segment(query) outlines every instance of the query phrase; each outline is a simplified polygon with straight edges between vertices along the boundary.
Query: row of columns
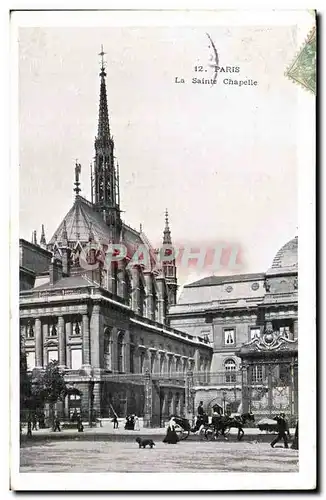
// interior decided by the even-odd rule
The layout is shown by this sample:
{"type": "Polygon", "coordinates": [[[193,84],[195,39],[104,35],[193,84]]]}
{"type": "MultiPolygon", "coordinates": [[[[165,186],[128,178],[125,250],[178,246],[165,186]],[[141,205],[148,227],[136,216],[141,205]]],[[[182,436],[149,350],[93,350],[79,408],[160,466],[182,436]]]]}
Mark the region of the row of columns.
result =
{"type": "MultiPolygon", "coordinates": [[[[49,330],[49,323],[43,323],[43,332],[42,329],[42,322],[41,318],[35,318],[35,364],[36,368],[42,368],[44,365],[44,339],[48,338],[49,330]]],[[[64,368],[67,364],[66,355],[66,340],[71,334],[71,322],[65,322],[64,316],[58,316],[58,358],[59,366],[64,368]]],[[[88,314],[84,314],[82,317],[82,343],[83,365],[90,365],[91,360],[90,357],[90,326],[88,314]]]]}
{"type": "Polygon", "coordinates": [[[193,368],[192,361],[187,358],[180,355],[177,355],[164,352],[158,352],[152,348],[147,348],[143,350],[145,353],[145,361],[143,368],[143,373],[147,368],[150,373],[163,374],[167,374],[178,373],[183,374],[190,369],[193,368]],[[180,361],[178,364],[178,359],[180,361]],[[178,366],[180,368],[177,370],[178,366]]]}

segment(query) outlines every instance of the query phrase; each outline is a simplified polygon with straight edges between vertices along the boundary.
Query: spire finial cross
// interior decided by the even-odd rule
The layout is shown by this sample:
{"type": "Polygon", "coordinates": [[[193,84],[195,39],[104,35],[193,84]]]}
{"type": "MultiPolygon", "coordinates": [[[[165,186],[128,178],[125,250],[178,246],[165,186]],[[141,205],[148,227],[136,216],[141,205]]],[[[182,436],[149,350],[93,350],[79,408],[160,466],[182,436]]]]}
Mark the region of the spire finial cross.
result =
{"type": "Polygon", "coordinates": [[[104,59],[104,55],[106,54],[103,49],[103,45],[101,45],[101,52],[99,54],[101,57],[101,70],[104,71],[105,65],[104,59]]]}

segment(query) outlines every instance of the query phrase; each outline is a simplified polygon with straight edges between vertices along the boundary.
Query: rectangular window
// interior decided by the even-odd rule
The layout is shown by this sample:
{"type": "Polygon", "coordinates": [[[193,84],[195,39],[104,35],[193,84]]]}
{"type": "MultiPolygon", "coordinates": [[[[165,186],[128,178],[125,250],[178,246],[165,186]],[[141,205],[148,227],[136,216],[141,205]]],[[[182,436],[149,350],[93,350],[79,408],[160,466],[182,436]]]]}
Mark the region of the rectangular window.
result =
{"type": "Polygon", "coordinates": [[[58,350],[56,349],[51,349],[53,350],[48,350],[48,363],[50,363],[52,361],[58,361],[58,350]]]}
{"type": "Polygon", "coordinates": [[[260,334],[261,332],[259,327],[250,327],[250,340],[254,340],[256,338],[260,338],[260,334]]]}
{"type": "Polygon", "coordinates": [[[31,370],[35,368],[35,352],[33,351],[29,351],[31,352],[26,352],[27,369],[30,370],[31,370]]]}
{"type": "Polygon", "coordinates": [[[26,327],[26,338],[30,339],[34,338],[35,334],[34,336],[34,325],[31,323],[29,323],[26,327]]]}
{"type": "Polygon", "coordinates": [[[225,345],[234,345],[235,343],[235,330],[233,329],[225,329],[224,332],[224,341],[225,345]]]}
{"type": "Polygon", "coordinates": [[[72,323],[72,330],[71,332],[73,336],[80,336],[81,334],[81,323],[79,321],[75,321],[77,322],[72,323]]]}
{"type": "Polygon", "coordinates": [[[261,383],[263,379],[263,370],[262,365],[256,365],[252,367],[252,382],[255,383],[261,383]]]}
{"type": "Polygon", "coordinates": [[[75,349],[71,349],[71,369],[76,370],[80,369],[82,365],[82,349],[80,348],[76,349],[75,347],[75,349]]]}
{"type": "Polygon", "coordinates": [[[49,327],[49,336],[52,337],[57,337],[57,325],[55,324],[50,324],[49,327]]]}

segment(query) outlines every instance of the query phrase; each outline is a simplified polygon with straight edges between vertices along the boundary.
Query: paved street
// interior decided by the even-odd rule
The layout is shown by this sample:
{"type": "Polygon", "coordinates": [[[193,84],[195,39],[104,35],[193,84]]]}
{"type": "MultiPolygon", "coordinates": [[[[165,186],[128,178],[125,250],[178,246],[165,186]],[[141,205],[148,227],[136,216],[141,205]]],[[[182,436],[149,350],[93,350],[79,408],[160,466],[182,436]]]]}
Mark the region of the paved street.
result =
{"type": "Polygon", "coordinates": [[[139,449],[136,442],[116,441],[57,441],[35,442],[30,445],[26,443],[21,449],[21,472],[71,472],[75,473],[88,472],[234,472],[298,472],[298,451],[290,449],[286,450],[282,447],[271,449],[268,443],[246,442],[241,443],[233,442],[184,441],[174,445],[162,444],[162,437],[156,437],[156,447],[152,449],[139,449]]]}

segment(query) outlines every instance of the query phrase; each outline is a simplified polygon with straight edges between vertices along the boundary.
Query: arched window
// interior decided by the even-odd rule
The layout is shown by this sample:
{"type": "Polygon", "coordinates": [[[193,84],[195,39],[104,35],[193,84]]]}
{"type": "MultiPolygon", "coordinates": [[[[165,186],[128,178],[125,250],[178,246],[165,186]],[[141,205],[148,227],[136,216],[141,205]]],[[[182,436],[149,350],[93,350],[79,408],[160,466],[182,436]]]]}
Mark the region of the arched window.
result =
{"type": "Polygon", "coordinates": [[[168,374],[171,375],[172,371],[172,358],[171,354],[168,358],[168,374]]]}
{"type": "Polygon", "coordinates": [[[135,369],[134,365],[135,349],[135,343],[134,336],[132,335],[130,335],[130,364],[129,369],[130,373],[134,373],[135,369]]]}
{"type": "Polygon", "coordinates": [[[227,359],[224,364],[226,373],[225,378],[226,382],[236,382],[236,373],[235,375],[236,367],[236,362],[232,359],[227,359]]]}
{"type": "Polygon", "coordinates": [[[105,370],[111,371],[112,369],[112,333],[110,328],[106,328],[104,332],[104,366],[105,370]]]}
{"type": "Polygon", "coordinates": [[[141,352],[140,357],[140,373],[143,373],[144,371],[145,355],[145,353],[143,352],[141,352]]]}
{"type": "Polygon", "coordinates": [[[181,370],[181,363],[180,359],[177,359],[176,364],[176,372],[180,372],[181,370]]]}
{"type": "Polygon", "coordinates": [[[120,372],[120,373],[125,371],[125,354],[124,350],[125,346],[124,341],[124,332],[120,331],[122,332],[119,332],[118,337],[117,347],[118,347],[117,351],[118,357],[118,372],[120,372]]]}
{"type": "Polygon", "coordinates": [[[161,374],[164,373],[164,368],[165,356],[162,352],[160,355],[160,372],[161,374]]]}

